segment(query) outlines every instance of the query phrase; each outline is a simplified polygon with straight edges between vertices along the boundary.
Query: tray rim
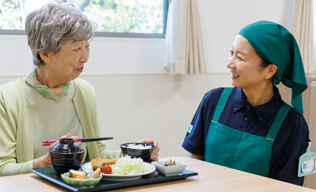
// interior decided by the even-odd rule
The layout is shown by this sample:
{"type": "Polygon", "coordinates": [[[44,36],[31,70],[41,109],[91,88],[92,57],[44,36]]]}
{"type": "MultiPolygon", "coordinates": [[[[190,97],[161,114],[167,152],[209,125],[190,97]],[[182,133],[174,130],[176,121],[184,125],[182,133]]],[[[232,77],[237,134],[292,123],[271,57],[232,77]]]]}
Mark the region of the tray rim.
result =
{"type": "Polygon", "coordinates": [[[60,186],[68,189],[75,192],[85,192],[92,191],[111,190],[125,188],[130,187],[134,187],[144,185],[154,184],[172,181],[178,180],[185,179],[188,177],[194,176],[198,175],[198,173],[185,169],[182,173],[186,171],[188,171],[192,173],[186,174],[177,175],[169,176],[158,175],[163,176],[162,178],[151,178],[143,180],[126,181],[122,183],[118,182],[117,184],[113,184],[105,186],[96,186],[96,187],[80,189],[59,181],[42,173],[36,170],[40,169],[42,168],[31,168],[30,171],[43,178],[56,184],[60,186]]]}
{"type": "Polygon", "coordinates": [[[30,171],[43,178],[52,182],[68,189],[72,191],[78,191],[78,189],[74,187],[72,187],[72,186],[65,183],[63,183],[46,175],[42,173],[37,171],[36,169],[41,169],[39,168],[34,168],[30,169],[30,171]]]}

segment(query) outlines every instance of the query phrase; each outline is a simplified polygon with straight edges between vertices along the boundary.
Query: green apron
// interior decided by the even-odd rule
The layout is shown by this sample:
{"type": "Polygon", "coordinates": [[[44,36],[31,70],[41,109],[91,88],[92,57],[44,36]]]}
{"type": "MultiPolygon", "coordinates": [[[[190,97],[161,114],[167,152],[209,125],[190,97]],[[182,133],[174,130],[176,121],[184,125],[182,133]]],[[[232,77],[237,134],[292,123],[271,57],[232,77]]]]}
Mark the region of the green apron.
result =
{"type": "Polygon", "coordinates": [[[264,176],[269,176],[269,166],[273,143],[276,136],[288,112],[291,107],[284,102],[279,110],[277,115],[266,137],[259,136],[237,130],[219,123],[218,121],[227,102],[229,96],[233,88],[225,88],[216,107],[206,139],[205,144],[205,161],[251,173],[264,176]]]}

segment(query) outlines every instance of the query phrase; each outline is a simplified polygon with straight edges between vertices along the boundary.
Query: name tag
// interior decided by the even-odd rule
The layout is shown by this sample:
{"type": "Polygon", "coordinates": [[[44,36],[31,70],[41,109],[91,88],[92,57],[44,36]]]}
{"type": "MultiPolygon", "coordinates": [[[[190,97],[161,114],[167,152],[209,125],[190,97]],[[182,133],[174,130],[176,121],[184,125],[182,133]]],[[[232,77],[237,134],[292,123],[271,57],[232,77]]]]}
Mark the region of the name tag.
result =
{"type": "Polygon", "coordinates": [[[315,159],[310,159],[312,160],[303,161],[301,165],[300,174],[307,173],[314,171],[315,171],[315,159]]]}
{"type": "Polygon", "coordinates": [[[193,129],[193,125],[191,123],[190,126],[188,128],[187,132],[190,133],[191,133],[193,129]]]}
{"type": "Polygon", "coordinates": [[[309,145],[307,149],[306,148],[306,153],[303,154],[299,159],[298,173],[298,177],[306,176],[307,175],[314,174],[315,172],[315,167],[316,153],[310,152],[309,149],[311,146],[311,142],[309,142],[309,145]]]}

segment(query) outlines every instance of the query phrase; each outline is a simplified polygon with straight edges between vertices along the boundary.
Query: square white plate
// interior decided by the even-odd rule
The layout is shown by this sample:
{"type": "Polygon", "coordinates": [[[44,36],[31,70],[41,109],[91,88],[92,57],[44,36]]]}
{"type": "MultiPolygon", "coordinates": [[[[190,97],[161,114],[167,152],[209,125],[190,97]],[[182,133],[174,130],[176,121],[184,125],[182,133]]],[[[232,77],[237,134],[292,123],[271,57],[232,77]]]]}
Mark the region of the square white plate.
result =
{"type": "Polygon", "coordinates": [[[178,161],[176,161],[176,165],[166,166],[163,165],[167,162],[169,161],[155,161],[151,163],[154,165],[155,165],[156,169],[160,174],[165,176],[178,175],[184,171],[186,167],[186,164],[178,161]]]}

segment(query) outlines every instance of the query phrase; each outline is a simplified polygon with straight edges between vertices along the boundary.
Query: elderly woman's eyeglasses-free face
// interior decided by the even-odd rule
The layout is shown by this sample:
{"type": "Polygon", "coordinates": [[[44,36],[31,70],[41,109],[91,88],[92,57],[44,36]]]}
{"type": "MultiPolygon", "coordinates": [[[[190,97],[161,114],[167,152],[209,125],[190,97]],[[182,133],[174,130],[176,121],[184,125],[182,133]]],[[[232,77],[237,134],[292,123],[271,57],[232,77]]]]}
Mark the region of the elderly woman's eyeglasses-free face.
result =
{"type": "Polygon", "coordinates": [[[79,76],[81,72],[83,72],[84,67],[84,63],[88,61],[90,49],[90,44],[87,40],[77,41],[69,40],[62,44],[58,53],[47,53],[43,56],[41,55],[45,63],[45,70],[59,82],[63,82],[65,83],[75,79],[79,76]]]}

